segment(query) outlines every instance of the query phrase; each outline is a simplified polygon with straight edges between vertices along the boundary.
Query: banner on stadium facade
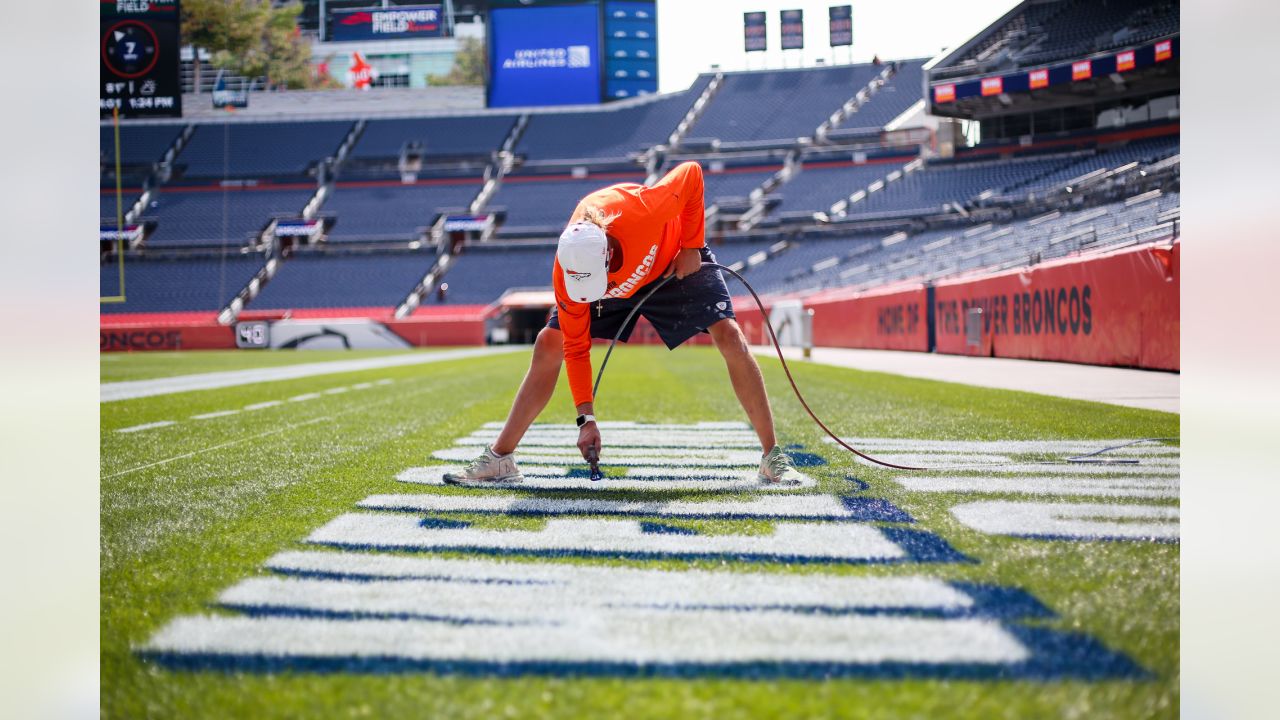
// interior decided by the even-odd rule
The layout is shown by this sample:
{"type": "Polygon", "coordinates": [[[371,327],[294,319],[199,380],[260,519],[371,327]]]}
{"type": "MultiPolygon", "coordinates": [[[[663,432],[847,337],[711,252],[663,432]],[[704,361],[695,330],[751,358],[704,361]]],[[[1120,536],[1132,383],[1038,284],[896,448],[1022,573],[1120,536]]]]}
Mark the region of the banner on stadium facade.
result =
{"type": "Polygon", "coordinates": [[[767,51],[767,12],[744,12],[744,48],[745,52],[767,51]]]}
{"type": "Polygon", "coordinates": [[[928,301],[926,287],[918,283],[860,292],[840,290],[816,294],[805,299],[805,307],[813,310],[813,344],[824,347],[867,348],[927,352],[929,347],[928,301]]]}
{"type": "Polygon", "coordinates": [[[940,281],[935,284],[933,306],[937,353],[944,353],[1061,361],[1174,370],[1179,368],[1179,324],[1180,242],[1169,246],[1147,246],[1080,258],[1066,259],[984,277],[940,281]],[[982,308],[980,343],[975,347],[967,345],[964,320],[970,308],[982,308]]]}
{"type": "Polygon", "coordinates": [[[781,22],[781,50],[804,49],[803,10],[780,10],[781,22]]]}
{"type": "Polygon", "coordinates": [[[1049,66],[1006,74],[934,84],[930,86],[933,106],[1002,93],[1010,94],[1040,89],[1109,75],[1113,73],[1140,70],[1180,56],[1179,37],[1173,37],[1116,53],[1102,54],[1049,66]]]}
{"type": "Polygon", "coordinates": [[[276,238],[301,238],[314,239],[332,229],[335,219],[331,217],[322,218],[308,219],[297,218],[291,219],[280,219],[276,221],[274,232],[276,238]]]}
{"type": "Polygon", "coordinates": [[[145,227],[141,224],[126,224],[122,228],[113,223],[111,224],[102,224],[100,227],[100,242],[113,242],[122,240],[131,243],[138,241],[142,237],[145,227]]]}
{"type": "Polygon", "coordinates": [[[829,31],[831,47],[844,46],[852,46],[853,33],[851,4],[842,6],[829,6],[829,31]]]}
{"type": "Polygon", "coordinates": [[[416,5],[379,8],[338,9],[329,11],[332,21],[330,39],[336,41],[352,41],[438,37],[443,36],[442,5],[416,5]]]}
{"type": "Polygon", "coordinates": [[[482,232],[493,226],[494,222],[494,216],[490,214],[469,214],[465,215],[447,215],[443,227],[445,232],[465,231],[482,232]]]}

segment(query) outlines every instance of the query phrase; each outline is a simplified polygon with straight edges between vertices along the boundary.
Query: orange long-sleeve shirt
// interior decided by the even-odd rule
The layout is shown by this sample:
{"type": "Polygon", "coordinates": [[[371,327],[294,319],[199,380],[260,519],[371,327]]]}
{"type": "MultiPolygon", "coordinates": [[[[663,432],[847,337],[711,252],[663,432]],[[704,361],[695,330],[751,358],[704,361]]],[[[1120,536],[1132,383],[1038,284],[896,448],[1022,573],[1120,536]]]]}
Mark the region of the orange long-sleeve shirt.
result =
{"type": "MultiPolygon", "coordinates": [[[[702,248],[705,244],[705,225],[702,169],[696,162],[686,162],[677,166],[652,187],[631,183],[613,185],[587,195],[576,208],[571,221],[581,218],[586,207],[597,206],[607,214],[619,214],[608,227],[608,235],[619,243],[621,256],[611,258],[606,298],[628,298],[664,273],[681,248],[702,248]]],[[[561,267],[557,259],[553,269],[553,284],[562,336],[566,372],[575,405],[592,401],[592,374],[590,325],[593,303],[580,303],[570,300],[565,289],[561,267]]]]}

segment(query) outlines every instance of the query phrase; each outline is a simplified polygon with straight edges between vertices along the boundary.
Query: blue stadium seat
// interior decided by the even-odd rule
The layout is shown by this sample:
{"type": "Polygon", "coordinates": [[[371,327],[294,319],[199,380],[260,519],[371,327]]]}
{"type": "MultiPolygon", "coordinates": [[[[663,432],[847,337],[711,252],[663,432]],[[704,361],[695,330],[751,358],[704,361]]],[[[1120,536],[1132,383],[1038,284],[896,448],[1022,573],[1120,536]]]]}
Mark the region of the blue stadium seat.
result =
{"type": "Polygon", "coordinates": [[[710,76],[701,76],[689,90],[626,108],[563,113],[542,113],[533,115],[515,151],[532,159],[622,158],[646,150],[653,145],[664,144],[710,81],[710,76]]]}
{"type": "Polygon", "coordinates": [[[479,181],[450,181],[422,182],[414,185],[377,185],[339,184],[335,191],[326,201],[321,210],[322,214],[336,216],[337,221],[328,239],[333,242],[372,240],[412,240],[433,222],[438,208],[455,208],[468,206],[478,193],[481,186],[479,181]]]}
{"type": "Polygon", "coordinates": [[[347,121],[307,122],[302,132],[298,123],[235,123],[198,125],[192,137],[175,162],[182,170],[182,176],[188,178],[246,178],[306,175],[309,169],[336,152],[354,123],[347,121]]]}
{"type": "Polygon", "coordinates": [[[835,203],[881,179],[891,172],[901,168],[902,163],[881,163],[857,165],[847,162],[832,163],[831,162],[805,163],[799,173],[771,193],[782,198],[782,202],[771,213],[776,214],[783,212],[826,212],[835,203]]]}
{"type": "Polygon", "coordinates": [[[435,262],[435,252],[384,252],[371,254],[339,254],[301,253],[281,263],[275,276],[249,305],[253,310],[283,310],[287,309],[373,307],[393,308],[407,296],[422,279],[435,262]]]}
{"type": "Polygon", "coordinates": [[[777,173],[781,166],[768,166],[761,168],[751,166],[740,168],[728,168],[723,172],[716,173],[708,171],[704,173],[704,201],[709,205],[721,198],[747,198],[753,190],[759,187],[777,173]]]}
{"type": "Polygon", "coordinates": [[[148,245],[158,247],[185,245],[242,245],[265,227],[273,217],[293,217],[298,215],[313,194],[313,190],[255,190],[234,188],[208,191],[174,189],[165,189],[157,194],[142,215],[142,219],[154,219],[159,223],[156,231],[148,241],[148,245]]]}
{"type": "Polygon", "coordinates": [[[924,60],[905,60],[900,63],[896,72],[870,99],[840,125],[840,129],[881,129],[924,98],[923,69],[924,60]]]}
{"type": "MultiPolygon", "coordinates": [[[[448,285],[444,303],[454,305],[488,304],[496,300],[509,288],[530,287],[550,289],[555,250],[555,245],[518,246],[488,245],[469,246],[455,258],[455,262],[441,280],[448,285]]],[[[429,304],[441,304],[435,293],[425,300],[429,304]]]]}
{"type": "Polygon", "coordinates": [[[408,143],[417,143],[425,157],[452,157],[485,156],[499,149],[515,123],[516,115],[481,115],[396,119],[375,119],[369,121],[354,148],[351,157],[358,159],[397,158],[408,143]]]}
{"type": "MultiPolygon", "coordinates": [[[[121,160],[122,165],[148,165],[158,162],[182,132],[184,126],[177,124],[160,124],[156,125],[121,125],[120,130],[121,160]]],[[[100,162],[105,169],[113,169],[115,161],[115,129],[110,125],[105,125],[100,128],[100,162]]]]}
{"type": "Polygon", "coordinates": [[[724,82],[687,136],[701,138],[717,138],[726,143],[768,140],[791,140],[812,135],[817,128],[884,68],[868,64],[775,71],[726,73],[724,82]]]}
{"type": "MultiPolygon", "coordinates": [[[[113,314],[150,312],[217,311],[226,306],[265,264],[262,254],[244,255],[229,255],[215,258],[175,259],[157,259],[131,255],[125,258],[125,302],[100,305],[101,314],[113,314]]],[[[100,267],[100,293],[105,296],[119,294],[119,269],[114,261],[100,267]]]]}
{"type": "Polygon", "coordinates": [[[519,229],[536,229],[558,233],[568,220],[579,201],[587,194],[603,187],[624,182],[643,183],[643,175],[627,176],[609,175],[567,180],[562,175],[546,179],[535,176],[518,176],[506,178],[495,196],[486,206],[494,208],[505,207],[508,213],[502,236],[519,229]]]}

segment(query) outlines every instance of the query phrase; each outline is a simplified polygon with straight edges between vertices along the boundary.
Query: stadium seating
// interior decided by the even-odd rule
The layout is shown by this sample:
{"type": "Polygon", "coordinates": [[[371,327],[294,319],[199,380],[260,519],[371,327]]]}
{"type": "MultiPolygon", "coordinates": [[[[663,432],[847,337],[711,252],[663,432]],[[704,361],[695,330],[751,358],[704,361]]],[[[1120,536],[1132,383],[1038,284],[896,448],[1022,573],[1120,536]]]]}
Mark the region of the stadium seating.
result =
{"type": "Polygon", "coordinates": [[[818,162],[806,165],[786,183],[774,190],[773,195],[782,197],[782,202],[773,210],[773,214],[826,212],[835,202],[846,198],[857,190],[864,190],[871,184],[882,179],[891,172],[900,168],[903,163],[881,163],[857,165],[847,162],[818,162]]]}
{"type": "MultiPolygon", "coordinates": [[[[121,125],[120,130],[121,162],[123,166],[149,165],[158,162],[182,132],[184,126],[176,124],[161,124],[157,125],[121,125]]],[[[112,171],[115,163],[115,131],[113,126],[105,125],[100,128],[100,163],[104,171],[112,171]]]]}
{"type": "Polygon", "coordinates": [[[307,122],[304,132],[297,123],[235,123],[198,125],[192,137],[175,162],[185,178],[253,178],[279,176],[304,176],[309,169],[336,152],[354,123],[347,121],[307,122]]]}
{"type": "Polygon", "coordinates": [[[812,135],[817,127],[885,68],[868,64],[788,70],[727,73],[723,83],[702,115],[688,133],[688,137],[717,138],[725,144],[767,140],[791,140],[812,135]]]}
{"type": "Polygon", "coordinates": [[[739,168],[730,168],[718,173],[708,171],[704,173],[704,201],[709,205],[719,199],[736,198],[740,199],[748,197],[752,191],[759,187],[777,173],[781,166],[766,166],[761,170],[758,165],[739,168]]]}
{"type": "Polygon", "coordinates": [[[1063,60],[1141,43],[1179,32],[1179,3],[1168,0],[1059,0],[1055,2],[1029,3],[960,56],[942,66],[941,76],[955,76],[966,71],[981,72],[997,69],[1010,69],[1063,60]]]}
{"type": "Polygon", "coordinates": [[[582,179],[566,179],[563,175],[546,178],[534,176],[518,176],[506,178],[494,198],[487,204],[486,208],[506,208],[508,215],[500,237],[535,231],[545,234],[558,234],[583,196],[604,186],[625,182],[643,183],[644,176],[611,173],[582,179]]]}
{"type": "Polygon", "coordinates": [[[972,269],[1027,262],[1029,258],[1057,256],[1080,248],[1098,248],[1139,239],[1155,239],[1173,234],[1168,222],[1162,218],[1179,207],[1179,192],[1169,192],[1144,202],[1121,201],[1079,211],[1044,215],[1004,224],[933,229],[908,235],[880,236],[854,235],[832,239],[798,241],[788,250],[749,270],[748,279],[765,292],[791,292],[844,285],[867,287],[913,278],[936,278],[972,269]],[[813,271],[813,264],[830,257],[843,258],[813,271]]]}
{"type": "Polygon", "coordinates": [[[1101,169],[1114,169],[1131,162],[1148,163],[1157,161],[1178,153],[1180,144],[1178,135],[1132,141],[1121,146],[1102,150],[1084,157],[1059,170],[1050,173],[1033,181],[1027,182],[1005,190],[1019,193],[1038,192],[1051,189],[1072,180],[1101,169]]]}
{"type": "Polygon", "coordinates": [[[468,206],[478,193],[481,184],[475,180],[427,181],[412,185],[364,185],[339,183],[322,208],[322,215],[336,215],[337,222],[328,236],[331,242],[394,240],[411,240],[417,237],[422,229],[431,225],[439,208],[456,208],[468,206]]]}
{"type": "Polygon", "coordinates": [[[719,264],[731,267],[736,263],[746,264],[749,258],[758,253],[765,252],[778,242],[775,238],[760,240],[739,240],[727,241],[719,243],[711,242],[709,246],[719,264]]]}
{"type": "Polygon", "coordinates": [[[1066,167],[1076,160],[1069,156],[1054,156],[1000,161],[958,163],[940,162],[904,176],[849,207],[848,212],[851,216],[870,214],[892,213],[906,215],[940,212],[947,203],[966,203],[979,194],[989,190],[1000,192],[1035,180],[1066,167]]]}
{"type": "Polygon", "coordinates": [[[157,220],[157,230],[148,241],[148,246],[159,247],[187,245],[242,245],[265,227],[272,218],[297,216],[314,192],[310,190],[287,189],[283,190],[255,190],[236,188],[213,190],[165,189],[154,197],[150,206],[142,214],[143,219],[157,220]]]}
{"type": "MultiPolygon", "coordinates": [[[[115,223],[117,215],[117,197],[115,192],[101,192],[100,197],[100,217],[103,222],[115,223]]],[[[121,196],[120,212],[126,215],[137,200],[137,190],[125,190],[121,196]]]]}
{"type": "MultiPolygon", "coordinates": [[[[448,284],[444,303],[452,305],[488,304],[496,300],[509,288],[525,287],[550,289],[555,250],[555,246],[550,244],[534,245],[480,245],[468,247],[458,256],[441,281],[448,284]]],[[[440,304],[439,296],[433,294],[424,300],[428,304],[440,304]]]]}
{"type": "Polygon", "coordinates": [[[252,310],[278,310],[316,308],[393,308],[407,297],[435,263],[434,252],[384,252],[372,254],[301,253],[281,263],[275,276],[249,304],[252,310]]]}
{"type": "Polygon", "coordinates": [[[486,156],[499,149],[515,123],[516,117],[511,115],[481,115],[394,119],[375,119],[369,121],[353,149],[351,157],[363,160],[397,158],[408,143],[417,143],[424,157],[432,158],[486,156]]]}
{"type": "Polygon", "coordinates": [[[563,113],[542,113],[533,115],[516,148],[516,152],[531,159],[624,158],[666,141],[710,81],[710,77],[704,75],[699,78],[689,90],[625,108],[563,113]]]}
{"type": "MultiPolygon", "coordinates": [[[[100,305],[103,314],[193,311],[201,310],[216,311],[226,306],[265,264],[262,254],[244,255],[227,255],[209,258],[153,258],[131,254],[125,258],[125,302],[100,305]]],[[[119,291],[119,269],[114,261],[100,267],[100,290],[102,295],[116,295],[119,291]]]]}
{"type": "Polygon", "coordinates": [[[885,85],[880,88],[867,102],[840,124],[840,129],[881,129],[924,98],[923,92],[924,82],[923,60],[906,60],[899,63],[896,71],[885,85]]]}

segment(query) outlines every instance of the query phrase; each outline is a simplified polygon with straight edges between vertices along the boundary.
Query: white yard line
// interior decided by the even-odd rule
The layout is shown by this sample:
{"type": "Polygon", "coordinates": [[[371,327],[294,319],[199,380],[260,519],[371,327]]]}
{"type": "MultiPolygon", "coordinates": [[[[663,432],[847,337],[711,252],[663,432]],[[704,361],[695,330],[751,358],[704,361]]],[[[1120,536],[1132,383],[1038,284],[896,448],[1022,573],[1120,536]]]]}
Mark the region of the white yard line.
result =
{"type": "Polygon", "coordinates": [[[132,433],[157,428],[164,427],[176,424],[176,421],[164,420],[166,421],[160,421],[148,423],[117,429],[118,433],[132,433]]]}
{"type": "MultiPolygon", "coordinates": [[[[104,403],[169,394],[229,387],[258,383],[297,379],[322,375],[426,364],[469,358],[528,351],[527,346],[494,346],[425,353],[409,353],[384,357],[300,364],[291,366],[196,374],[153,379],[100,384],[100,402],[104,403]]],[[[393,381],[386,379],[374,384],[385,385],[393,381]]]]}
{"type": "Polygon", "coordinates": [[[238,414],[241,410],[224,410],[194,415],[190,419],[199,420],[211,419],[238,414]]]}
{"type": "Polygon", "coordinates": [[[253,411],[278,406],[283,404],[283,401],[277,400],[266,401],[248,405],[243,408],[246,411],[253,411]]]}

